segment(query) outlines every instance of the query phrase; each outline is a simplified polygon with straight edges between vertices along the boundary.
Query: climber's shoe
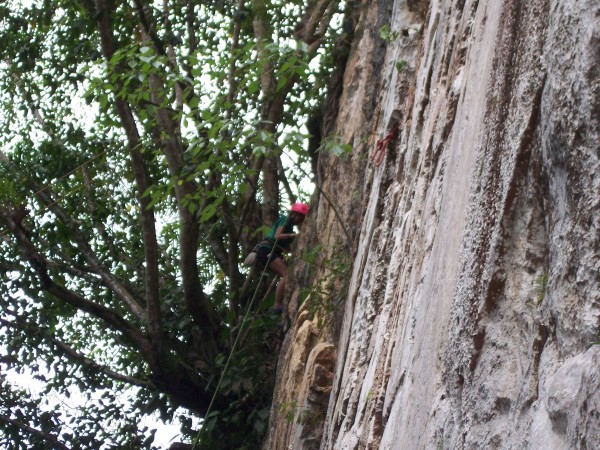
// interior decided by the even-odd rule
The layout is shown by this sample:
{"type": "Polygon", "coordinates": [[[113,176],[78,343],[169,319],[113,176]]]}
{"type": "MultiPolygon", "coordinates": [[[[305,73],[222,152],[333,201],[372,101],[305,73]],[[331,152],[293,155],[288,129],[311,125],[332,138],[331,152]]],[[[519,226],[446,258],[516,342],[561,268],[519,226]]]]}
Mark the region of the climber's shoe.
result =
{"type": "Polygon", "coordinates": [[[273,307],[272,312],[273,315],[281,315],[283,312],[283,306],[281,305],[279,306],[273,307]]]}

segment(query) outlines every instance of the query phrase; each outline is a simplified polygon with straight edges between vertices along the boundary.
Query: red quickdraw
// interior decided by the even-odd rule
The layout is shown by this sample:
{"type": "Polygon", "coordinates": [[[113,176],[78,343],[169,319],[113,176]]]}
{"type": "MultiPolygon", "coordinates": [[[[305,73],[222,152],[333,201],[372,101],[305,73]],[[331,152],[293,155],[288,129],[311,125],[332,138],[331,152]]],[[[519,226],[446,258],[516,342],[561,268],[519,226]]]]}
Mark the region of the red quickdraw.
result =
{"type": "Polygon", "coordinates": [[[372,161],[375,166],[379,166],[383,161],[388,146],[390,142],[395,136],[399,128],[400,122],[398,122],[394,127],[387,135],[386,137],[377,141],[376,147],[371,158],[372,161]]]}

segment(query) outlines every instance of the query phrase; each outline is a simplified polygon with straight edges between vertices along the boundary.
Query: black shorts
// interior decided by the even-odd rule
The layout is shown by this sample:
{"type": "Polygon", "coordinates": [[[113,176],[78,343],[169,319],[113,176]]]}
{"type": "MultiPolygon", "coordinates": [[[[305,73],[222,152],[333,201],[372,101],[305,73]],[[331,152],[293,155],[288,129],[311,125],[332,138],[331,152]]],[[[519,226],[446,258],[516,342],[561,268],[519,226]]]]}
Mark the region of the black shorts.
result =
{"type": "Polygon", "coordinates": [[[278,258],[283,259],[281,251],[274,250],[270,247],[259,246],[256,250],[257,259],[262,266],[266,266],[274,260],[278,258]]]}

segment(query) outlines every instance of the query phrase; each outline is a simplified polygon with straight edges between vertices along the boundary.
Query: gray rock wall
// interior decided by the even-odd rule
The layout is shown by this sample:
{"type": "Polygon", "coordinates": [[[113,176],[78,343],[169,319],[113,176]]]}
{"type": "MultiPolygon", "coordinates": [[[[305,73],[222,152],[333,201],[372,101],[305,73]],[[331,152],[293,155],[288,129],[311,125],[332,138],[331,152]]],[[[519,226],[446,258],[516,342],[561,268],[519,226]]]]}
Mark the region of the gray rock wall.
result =
{"type": "MultiPolygon", "coordinates": [[[[353,50],[346,71],[337,130],[355,148],[350,161],[324,160],[324,191],[334,198],[347,223],[356,227],[351,278],[337,332],[322,330],[302,306],[282,351],[268,448],[381,449],[600,449],[600,344],[600,292],[600,3],[596,0],[486,0],[363,2],[353,50]],[[281,418],[281,404],[292,401],[303,408],[312,421],[281,418]],[[390,137],[381,165],[370,159],[379,142],[390,137]],[[387,23],[392,33],[385,43],[379,36],[379,28],[387,23]]],[[[321,199],[305,244],[336,242],[340,230],[331,206],[321,199]]],[[[295,276],[300,283],[306,267],[298,266],[295,276]]],[[[292,292],[291,311],[295,312],[298,291],[292,292]]]]}

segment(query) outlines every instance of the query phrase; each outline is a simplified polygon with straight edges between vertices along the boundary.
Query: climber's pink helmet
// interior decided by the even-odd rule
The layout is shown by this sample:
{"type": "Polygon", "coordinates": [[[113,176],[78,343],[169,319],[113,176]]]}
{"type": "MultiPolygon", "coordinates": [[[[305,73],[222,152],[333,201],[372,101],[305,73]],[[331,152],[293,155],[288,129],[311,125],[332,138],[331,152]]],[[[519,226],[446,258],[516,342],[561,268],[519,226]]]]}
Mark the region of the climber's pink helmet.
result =
{"type": "Polygon", "coordinates": [[[309,206],[304,203],[299,203],[301,202],[293,204],[290,210],[291,212],[295,212],[305,216],[309,213],[308,212],[309,206]]]}

